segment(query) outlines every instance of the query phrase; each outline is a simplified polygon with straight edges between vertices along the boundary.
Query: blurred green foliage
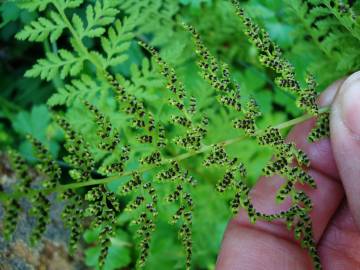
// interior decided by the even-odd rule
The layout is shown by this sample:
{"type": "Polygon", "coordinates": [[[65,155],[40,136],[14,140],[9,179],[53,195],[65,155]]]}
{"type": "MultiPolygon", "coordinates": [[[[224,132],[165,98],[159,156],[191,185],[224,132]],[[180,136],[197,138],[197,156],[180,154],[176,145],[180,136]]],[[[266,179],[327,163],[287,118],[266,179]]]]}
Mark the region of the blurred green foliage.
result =
{"type": "MultiPolygon", "coordinates": [[[[212,123],[207,141],[211,143],[234,137],[238,134],[227,120],[235,117],[227,111],[214,108],[214,93],[196,72],[194,48],[190,37],[180,25],[182,21],[196,27],[208,47],[222,61],[228,63],[235,80],[241,84],[242,95],[246,97],[255,96],[265,116],[259,124],[265,126],[282,122],[299,115],[293,97],[277,90],[272,80],[274,75],[259,64],[256,50],[246,39],[242,33],[240,24],[227,0],[125,0],[119,2],[123,21],[124,25],[130,29],[137,40],[143,40],[159,48],[163,57],[174,66],[191,96],[195,96],[203,113],[208,115],[212,123]],[[130,14],[141,14],[135,18],[130,14]]],[[[61,39],[56,42],[31,43],[15,40],[14,35],[28,22],[37,17],[36,11],[21,10],[13,1],[3,1],[0,6],[0,150],[14,145],[27,157],[32,158],[31,146],[23,139],[29,133],[47,145],[55,158],[62,156],[62,134],[52,120],[48,104],[63,112],[69,120],[85,137],[87,141],[96,143],[95,126],[88,111],[76,98],[85,97],[97,105],[118,126],[126,126],[127,116],[119,113],[112,95],[100,87],[89,74],[93,73],[91,67],[85,66],[87,73],[78,78],[63,80],[57,75],[47,84],[36,78],[24,78],[23,73],[47,52],[56,52],[66,41],[61,39]]],[[[244,0],[244,7],[255,20],[264,27],[294,65],[301,76],[307,72],[312,72],[320,83],[319,92],[331,82],[360,68],[359,45],[360,30],[358,18],[354,27],[348,27],[348,15],[336,14],[331,8],[320,1],[282,0],[244,0]]],[[[222,235],[231,216],[226,195],[221,197],[213,190],[221,171],[203,169],[199,160],[195,159],[184,163],[200,181],[193,194],[196,205],[194,216],[194,269],[214,269],[222,235]]],[[[154,106],[156,119],[168,119],[173,110],[167,105],[164,81],[155,66],[139,48],[133,39],[129,44],[126,56],[119,64],[111,68],[123,85],[138,97],[142,98],[149,107],[154,106]]],[[[158,219],[158,228],[152,241],[151,254],[146,269],[184,269],[184,253],[176,233],[167,222],[169,216],[175,209],[169,209],[165,204],[160,206],[165,208],[158,219]]],[[[119,229],[113,239],[105,270],[133,268],[136,255],[133,229],[129,225],[130,217],[125,214],[119,217],[119,229]]],[[[231,151],[241,155],[242,160],[248,167],[250,184],[254,183],[271,154],[264,149],[260,151],[256,143],[247,141],[232,147],[231,151]]],[[[96,242],[98,231],[89,229],[83,234],[86,243],[85,260],[87,265],[96,268],[100,249],[96,242]]],[[[127,141],[135,140],[132,131],[124,131],[127,141]]],[[[100,45],[88,38],[87,45],[90,49],[100,45]]],[[[360,5],[351,3],[353,12],[357,15],[360,5]]],[[[111,190],[116,191],[121,182],[110,185],[111,190]]],[[[96,155],[98,161],[104,157],[99,151],[96,155]]],[[[118,152],[106,158],[110,162],[118,152]]],[[[170,130],[170,134],[176,134],[175,130],[170,130]]],[[[81,5],[77,10],[83,13],[81,5]]],[[[166,188],[160,191],[166,194],[166,188]]]]}

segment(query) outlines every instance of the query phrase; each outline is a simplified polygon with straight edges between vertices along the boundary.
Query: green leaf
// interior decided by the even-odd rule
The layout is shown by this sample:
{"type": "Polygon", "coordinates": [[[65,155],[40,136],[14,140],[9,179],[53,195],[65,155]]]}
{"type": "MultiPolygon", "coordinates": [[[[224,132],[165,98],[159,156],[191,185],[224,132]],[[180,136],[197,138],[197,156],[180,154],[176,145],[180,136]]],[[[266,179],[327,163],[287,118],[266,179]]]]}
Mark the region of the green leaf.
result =
{"type": "Polygon", "coordinates": [[[2,17],[3,21],[0,25],[4,25],[9,22],[11,21],[15,21],[20,15],[20,11],[16,4],[12,2],[6,2],[0,5],[0,10],[2,17]]]}
{"type": "Polygon", "coordinates": [[[12,124],[14,129],[19,133],[23,135],[30,134],[34,135],[38,139],[41,141],[45,141],[45,136],[44,131],[50,121],[50,114],[46,106],[41,105],[39,106],[34,106],[30,113],[23,111],[17,114],[12,124]]]}
{"type": "MultiPolygon", "coordinates": [[[[17,114],[12,123],[14,130],[24,137],[29,134],[43,143],[50,148],[51,153],[56,157],[59,147],[56,137],[49,137],[47,133],[49,126],[51,122],[51,116],[50,112],[44,104],[39,106],[34,106],[30,112],[22,111],[17,114]]],[[[20,145],[21,152],[27,156],[32,156],[32,148],[30,143],[25,139],[20,145]]]]}

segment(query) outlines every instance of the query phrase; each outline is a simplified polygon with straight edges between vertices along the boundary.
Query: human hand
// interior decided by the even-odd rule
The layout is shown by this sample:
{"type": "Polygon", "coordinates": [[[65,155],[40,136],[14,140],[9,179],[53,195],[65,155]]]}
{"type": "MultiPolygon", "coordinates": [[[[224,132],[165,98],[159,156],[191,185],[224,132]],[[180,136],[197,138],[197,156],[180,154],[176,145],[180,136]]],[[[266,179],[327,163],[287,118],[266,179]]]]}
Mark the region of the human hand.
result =
{"type": "MultiPolygon", "coordinates": [[[[345,79],[339,80],[332,85],[321,95],[319,103],[323,106],[331,105],[330,129],[331,133],[330,139],[326,139],[311,144],[307,141],[307,137],[314,124],[314,120],[310,120],[295,127],[289,134],[289,139],[308,154],[311,161],[311,167],[308,172],[315,180],[318,188],[314,190],[301,186],[312,199],[314,206],[311,216],[313,221],[314,235],[324,270],[353,270],[360,269],[360,103],[360,71],[345,79]]],[[[255,225],[249,223],[245,211],[241,211],[229,224],[224,237],[216,268],[218,270],[308,270],[313,269],[311,259],[307,253],[294,238],[292,232],[288,231],[284,222],[279,221],[270,223],[261,221],[257,221],[255,225]]],[[[262,177],[250,194],[252,198],[255,208],[264,213],[274,213],[289,207],[290,201],[280,206],[275,204],[275,194],[282,182],[281,177],[266,178],[262,177]]]]}

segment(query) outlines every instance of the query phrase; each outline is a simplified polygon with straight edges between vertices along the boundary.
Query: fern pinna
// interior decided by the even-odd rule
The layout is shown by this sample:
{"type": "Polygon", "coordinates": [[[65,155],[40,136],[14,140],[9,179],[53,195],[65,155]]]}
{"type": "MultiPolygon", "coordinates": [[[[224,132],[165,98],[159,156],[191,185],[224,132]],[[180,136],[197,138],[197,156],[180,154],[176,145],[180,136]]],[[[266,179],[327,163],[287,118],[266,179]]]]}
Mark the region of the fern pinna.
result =
{"type": "MultiPolygon", "coordinates": [[[[155,48],[142,40],[137,43],[152,59],[151,64],[156,67],[152,75],[160,86],[165,81],[167,92],[161,92],[166,108],[171,108],[171,115],[163,114],[135,90],[142,87],[115,72],[116,66],[127,60],[126,52],[130,46],[139,46],[133,41],[141,38],[135,34],[144,27],[144,22],[138,17],[142,4],[105,0],[86,3],[82,0],[20,1],[15,1],[19,6],[29,10],[48,11],[17,34],[17,39],[41,42],[48,40],[54,44],[65,35],[70,36],[68,47],[47,52],[46,58],[39,60],[24,76],[39,77],[45,80],[62,80],[62,86],[48,102],[53,109],[54,120],[64,131],[66,154],[63,159],[69,167],[68,175],[62,176],[62,170],[44,145],[34,137],[29,137],[38,160],[36,168],[42,176],[42,185],[34,184],[27,162],[13,149],[9,154],[19,182],[0,193],[0,197],[5,211],[4,222],[4,234],[9,239],[16,228],[17,220],[22,209],[22,200],[26,199],[32,203],[31,215],[37,219],[30,241],[35,244],[45,231],[50,219],[51,201],[48,196],[55,193],[64,204],[62,219],[70,232],[69,249],[74,252],[86,227],[98,228],[100,232],[97,240],[101,248],[98,264],[100,268],[104,266],[119,219],[125,213],[129,214],[136,231],[139,255],[136,267],[142,268],[151,254],[152,235],[157,226],[158,213],[165,208],[174,209],[168,219],[176,229],[180,240],[184,248],[186,269],[191,269],[193,252],[192,227],[196,202],[192,196],[198,181],[203,181],[184,162],[195,157],[202,160],[203,167],[219,167],[224,171],[215,188],[221,193],[231,194],[230,207],[235,214],[242,208],[246,210],[251,222],[285,220],[287,225],[311,256],[315,269],[322,269],[314,240],[310,214],[312,207],[311,199],[302,191],[296,189],[296,183],[302,183],[316,189],[315,180],[306,172],[310,162],[305,153],[295,147],[293,143],[285,141],[281,130],[317,115],[319,121],[309,137],[312,142],[328,135],[328,113],[326,109],[319,109],[316,103],[316,80],[309,74],[304,85],[298,80],[293,66],[283,56],[278,46],[272,42],[268,33],[247,16],[237,0],[232,3],[248,38],[258,50],[260,63],[273,71],[276,75],[275,83],[283,90],[296,97],[296,106],[303,110],[305,115],[291,121],[262,129],[257,124],[262,114],[255,97],[242,96],[241,86],[233,79],[227,65],[219,62],[207,48],[194,27],[184,24],[184,28],[194,41],[198,67],[202,77],[215,94],[218,107],[235,115],[231,125],[239,132],[237,137],[215,142],[207,141],[209,130],[214,129],[212,120],[203,111],[197,98],[189,94],[174,68],[161,55],[155,48]],[[254,208],[249,194],[250,190],[246,180],[248,172],[245,164],[241,160],[241,155],[235,156],[228,151],[228,146],[244,140],[254,140],[261,147],[270,148],[274,156],[263,168],[263,175],[268,176],[279,175],[285,179],[275,198],[279,203],[290,197],[292,204],[288,210],[277,213],[261,213],[254,208]],[[75,104],[84,111],[96,128],[92,142],[88,141],[77,126],[68,121],[66,112],[61,106],[75,104]],[[125,126],[120,125],[105,112],[107,103],[103,101],[108,94],[125,126]],[[135,12],[121,20],[117,17],[119,9],[134,7],[135,12]],[[108,185],[114,182],[121,182],[117,190],[112,190],[108,185]],[[97,51],[88,45],[89,40],[99,44],[97,51]],[[76,14],[79,6],[84,6],[85,14],[76,14]],[[127,205],[123,205],[123,197],[132,198],[127,205]]],[[[145,60],[142,65],[150,67],[149,61],[145,60]]]]}

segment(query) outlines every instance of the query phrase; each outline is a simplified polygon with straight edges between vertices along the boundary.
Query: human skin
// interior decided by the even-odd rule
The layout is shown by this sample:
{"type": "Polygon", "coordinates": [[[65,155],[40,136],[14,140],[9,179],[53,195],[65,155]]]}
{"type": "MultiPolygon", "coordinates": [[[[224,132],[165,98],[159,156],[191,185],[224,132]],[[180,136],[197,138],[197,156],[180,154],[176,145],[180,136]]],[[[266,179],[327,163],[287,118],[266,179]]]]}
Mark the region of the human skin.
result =
{"type": "MultiPolygon", "coordinates": [[[[330,124],[331,138],[310,144],[306,138],[314,124],[313,119],[295,126],[287,138],[296,143],[296,145],[307,153],[311,161],[309,172],[315,180],[318,187],[314,190],[304,186],[297,187],[306,191],[313,201],[314,206],[311,216],[313,221],[314,235],[324,270],[355,270],[360,269],[360,71],[347,78],[336,81],[320,96],[319,101],[320,106],[330,106],[331,110],[330,124]]],[[[279,221],[271,223],[260,221],[253,225],[249,223],[246,213],[242,210],[229,224],[225,233],[216,268],[218,270],[313,270],[311,259],[307,253],[294,238],[292,232],[288,231],[283,221],[279,221]]],[[[275,204],[275,192],[284,181],[278,177],[266,178],[262,177],[250,194],[256,209],[266,213],[273,213],[285,209],[290,205],[289,200],[280,206],[275,204]]]]}

